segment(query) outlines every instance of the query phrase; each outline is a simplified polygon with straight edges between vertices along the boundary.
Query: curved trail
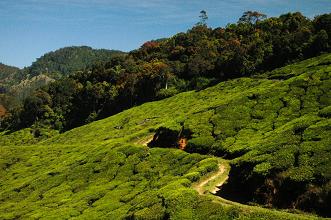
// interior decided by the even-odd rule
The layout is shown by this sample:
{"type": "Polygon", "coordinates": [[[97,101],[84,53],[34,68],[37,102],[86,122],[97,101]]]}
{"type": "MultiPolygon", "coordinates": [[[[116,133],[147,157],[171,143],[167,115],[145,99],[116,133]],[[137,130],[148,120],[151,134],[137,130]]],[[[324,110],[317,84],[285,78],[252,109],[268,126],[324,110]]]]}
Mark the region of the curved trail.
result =
{"type": "Polygon", "coordinates": [[[200,195],[204,195],[205,194],[208,192],[215,194],[220,190],[218,187],[222,186],[224,183],[228,178],[228,176],[222,178],[221,177],[224,173],[226,170],[225,166],[223,164],[219,164],[219,168],[217,172],[211,175],[211,176],[195,185],[193,185],[193,187],[200,195]],[[212,188],[211,190],[207,190],[205,189],[206,185],[207,185],[214,180],[218,178],[221,178],[220,180],[215,182],[211,187],[212,188]]]}
{"type": "Polygon", "coordinates": [[[153,139],[154,135],[150,135],[137,141],[134,143],[139,144],[145,146],[147,146],[149,142],[150,143],[153,139]]]}
{"type": "MultiPolygon", "coordinates": [[[[198,192],[199,195],[208,196],[212,202],[224,205],[225,206],[234,206],[238,207],[243,210],[248,212],[252,212],[252,209],[257,211],[264,212],[268,209],[261,207],[244,204],[229,200],[223,198],[215,195],[220,189],[219,188],[228,180],[230,167],[228,163],[224,159],[219,158],[220,160],[218,166],[218,170],[208,175],[192,185],[191,187],[198,192]]],[[[134,143],[146,146],[153,140],[154,135],[149,135],[137,141],[134,143]]],[[[287,214],[292,216],[290,217],[295,217],[296,214],[285,212],[286,213],[276,210],[273,211],[282,214],[287,214]]]]}
{"type": "MultiPolygon", "coordinates": [[[[226,166],[223,163],[225,162],[219,162],[218,169],[217,171],[211,174],[208,178],[204,179],[203,179],[192,185],[192,186],[199,194],[200,195],[206,195],[209,191],[211,194],[215,194],[220,190],[219,187],[221,186],[225,183],[228,178],[228,174],[222,178],[222,177],[227,170],[226,166]]],[[[144,138],[140,139],[134,143],[146,146],[153,140],[154,136],[155,135],[149,135],[144,138]]]]}

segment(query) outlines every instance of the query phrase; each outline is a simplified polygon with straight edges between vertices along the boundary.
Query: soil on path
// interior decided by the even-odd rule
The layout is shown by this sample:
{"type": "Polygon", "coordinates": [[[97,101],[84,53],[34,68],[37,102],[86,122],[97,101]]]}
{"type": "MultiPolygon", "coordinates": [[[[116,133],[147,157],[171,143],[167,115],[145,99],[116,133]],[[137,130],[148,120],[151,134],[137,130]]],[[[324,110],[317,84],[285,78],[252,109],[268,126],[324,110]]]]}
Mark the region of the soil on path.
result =
{"type": "Polygon", "coordinates": [[[138,144],[146,146],[153,140],[154,135],[150,135],[137,141],[136,144],[138,144]]]}
{"type": "Polygon", "coordinates": [[[221,178],[221,177],[224,173],[226,169],[224,165],[220,164],[219,163],[219,168],[217,172],[211,175],[211,176],[195,185],[192,187],[201,195],[207,194],[208,190],[205,189],[206,185],[212,181],[218,178],[220,178],[220,180],[215,182],[213,186],[209,188],[213,188],[210,190],[209,190],[210,193],[215,194],[221,189],[218,188],[224,184],[224,183],[228,178],[228,176],[221,178]]]}
{"type": "MultiPolygon", "coordinates": [[[[218,170],[212,174],[206,179],[204,179],[197,183],[192,186],[200,195],[204,195],[209,192],[213,194],[215,194],[220,190],[219,187],[220,187],[225,183],[228,178],[228,176],[223,175],[226,171],[226,166],[224,165],[220,162],[219,165],[218,170]]],[[[146,146],[153,140],[154,136],[155,135],[150,135],[137,141],[136,144],[140,144],[146,146]]],[[[187,140],[185,139],[179,139],[181,140],[178,142],[179,146],[179,150],[180,149],[184,150],[186,146],[187,140]]]]}

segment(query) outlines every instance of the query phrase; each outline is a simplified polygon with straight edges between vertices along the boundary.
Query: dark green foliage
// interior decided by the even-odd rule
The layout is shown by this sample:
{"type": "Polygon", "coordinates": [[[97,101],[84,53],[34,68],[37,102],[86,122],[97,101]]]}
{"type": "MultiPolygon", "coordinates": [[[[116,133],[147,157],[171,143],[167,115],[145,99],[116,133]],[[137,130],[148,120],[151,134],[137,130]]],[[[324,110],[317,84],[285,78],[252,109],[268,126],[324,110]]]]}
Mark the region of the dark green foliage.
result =
{"type": "Polygon", "coordinates": [[[329,107],[326,107],[322,109],[319,111],[319,115],[322,117],[330,118],[331,116],[331,106],[327,106],[329,107]]]}
{"type": "Polygon", "coordinates": [[[18,80],[18,74],[20,70],[19,68],[10,66],[0,63],[0,94],[3,93],[5,93],[8,88],[8,85],[12,84],[13,82],[18,80]]]}
{"type": "Polygon", "coordinates": [[[1,96],[9,91],[9,90],[11,86],[19,83],[24,77],[20,69],[16,67],[10,66],[0,63],[0,103],[2,104],[6,104],[6,106],[8,106],[1,96]]]}
{"type": "Polygon", "coordinates": [[[0,78],[3,79],[11,74],[13,74],[19,71],[20,69],[16,67],[12,66],[10,66],[0,63],[0,78]]]}
{"type": "Polygon", "coordinates": [[[186,150],[189,152],[196,152],[204,154],[208,153],[212,147],[215,140],[214,139],[212,136],[208,136],[204,137],[200,137],[194,138],[190,140],[189,141],[186,150]]]}
{"type": "Polygon", "coordinates": [[[84,46],[79,47],[68,47],[62,48],[53,52],[50,52],[37,59],[30,67],[28,67],[27,71],[30,76],[35,76],[41,74],[41,73],[52,74],[68,75],[80,70],[84,70],[87,66],[88,67],[97,62],[104,62],[108,61],[112,57],[118,55],[122,55],[125,53],[118,51],[102,49],[98,50],[90,47],[84,46]]]}
{"type": "Polygon", "coordinates": [[[41,90],[35,92],[32,96],[30,96],[26,99],[25,100],[23,104],[23,112],[21,116],[22,117],[21,119],[26,127],[32,126],[33,122],[34,122],[38,120],[38,118],[45,118],[49,117],[52,113],[52,109],[50,108],[52,105],[52,100],[48,93],[45,92],[41,90]]]}
{"type": "MultiPolygon", "coordinates": [[[[81,47],[67,47],[46,54],[40,58],[29,67],[21,69],[0,64],[0,103],[4,105],[12,114],[18,110],[23,105],[24,99],[28,98],[34,91],[43,87],[51,82],[57,80],[81,70],[82,71],[96,63],[101,63],[108,62],[111,58],[124,56],[125,53],[118,51],[101,49],[100,51],[89,47],[83,46],[81,47]],[[10,102],[6,101],[9,96],[10,102]]],[[[12,122],[14,128],[15,127],[25,126],[23,124],[19,125],[12,122]]]]}

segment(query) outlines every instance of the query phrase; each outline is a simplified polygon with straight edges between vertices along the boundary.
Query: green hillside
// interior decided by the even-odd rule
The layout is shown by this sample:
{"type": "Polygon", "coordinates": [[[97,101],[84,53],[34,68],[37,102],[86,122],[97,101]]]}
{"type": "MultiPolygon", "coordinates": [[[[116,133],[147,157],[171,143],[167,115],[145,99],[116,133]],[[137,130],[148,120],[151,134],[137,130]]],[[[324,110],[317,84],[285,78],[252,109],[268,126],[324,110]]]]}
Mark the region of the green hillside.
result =
{"type": "Polygon", "coordinates": [[[331,53],[321,56],[250,78],[241,78],[224,82],[201,91],[190,91],[159,101],[147,103],[112,116],[46,139],[46,131],[27,129],[9,134],[3,133],[0,137],[0,219],[206,219],[313,219],[318,217],[308,214],[291,214],[284,210],[266,209],[257,205],[275,208],[283,208],[296,213],[301,213],[294,208],[331,218],[331,175],[330,170],[331,116],[331,53]],[[222,164],[227,170],[230,164],[229,179],[218,193],[222,198],[209,194],[202,194],[196,190],[195,184],[218,170],[222,164]],[[241,205],[235,201],[252,204],[256,206],[241,205]],[[176,148],[183,147],[184,151],[176,148]]]}
{"type": "Polygon", "coordinates": [[[7,87],[11,84],[16,83],[19,81],[20,76],[19,71],[20,73],[20,69],[16,67],[10,66],[0,63],[0,93],[2,93],[6,92],[7,87]]]}
{"type": "Polygon", "coordinates": [[[19,71],[20,69],[16,67],[10,66],[0,63],[0,79],[2,80],[7,77],[11,74],[13,74],[19,71]]]}
{"type": "Polygon", "coordinates": [[[90,47],[86,46],[74,46],[70,47],[65,47],[45,54],[39,58],[28,68],[27,72],[32,76],[38,75],[42,73],[47,73],[52,75],[56,74],[67,75],[71,74],[77,71],[81,71],[97,62],[105,62],[109,61],[111,57],[118,55],[123,55],[124,52],[114,50],[98,49],[94,49],[90,47]]]}
{"type": "Polygon", "coordinates": [[[0,63],[0,104],[4,105],[11,115],[14,115],[18,113],[22,107],[24,100],[31,95],[35,91],[47,85],[51,82],[53,82],[66,76],[72,75],[79,71],[83,71],[88,68],[94,65],[108,62],[115,57],[120,57],[126,53],[114,50],[99,49],[95,49],[85,46],[73,46],[71,47],[65,47],[45,54],[36,60],[31,66],[21,69],[5,65],[0,63]]]}

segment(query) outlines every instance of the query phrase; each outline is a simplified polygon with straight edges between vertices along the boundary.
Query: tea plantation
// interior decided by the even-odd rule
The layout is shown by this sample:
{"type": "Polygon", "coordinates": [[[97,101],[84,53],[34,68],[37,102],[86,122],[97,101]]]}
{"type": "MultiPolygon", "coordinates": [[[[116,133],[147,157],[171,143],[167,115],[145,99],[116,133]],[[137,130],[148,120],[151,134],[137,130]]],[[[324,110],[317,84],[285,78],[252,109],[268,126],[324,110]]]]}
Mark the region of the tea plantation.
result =
{"type": "Polygon", "coordinates": [[[35,139],[31,133],[31,128],[12,133],[1,133],[0,141],[0,219],[314,219],[318,216],[331,217],[331,120],[331,54],[326,54],[321,56],[250,78],[241,78],[224,82],[201,91],[186,92],[161,101],[147,103],[102,120],[59,134],[42,130],[41,138],[35,139]],[[231,166],[228,181],[218,193],[222,198],[212,195],[199,195],[191,186],[209,173],[217,170],[220,157],[231,166]],[[181,138],[186,140],[184,150],[176,149],[181,138]],[[251,205],[243,205],[236,202],[247,203],[251,205]]]}

